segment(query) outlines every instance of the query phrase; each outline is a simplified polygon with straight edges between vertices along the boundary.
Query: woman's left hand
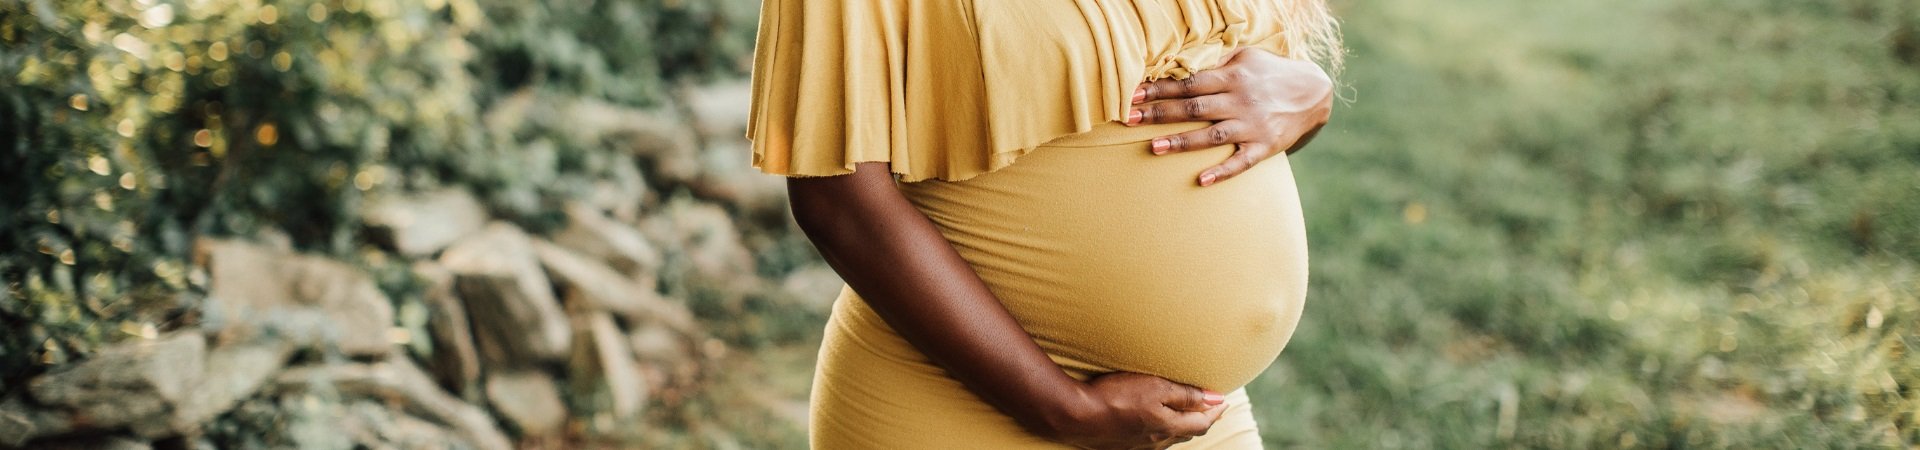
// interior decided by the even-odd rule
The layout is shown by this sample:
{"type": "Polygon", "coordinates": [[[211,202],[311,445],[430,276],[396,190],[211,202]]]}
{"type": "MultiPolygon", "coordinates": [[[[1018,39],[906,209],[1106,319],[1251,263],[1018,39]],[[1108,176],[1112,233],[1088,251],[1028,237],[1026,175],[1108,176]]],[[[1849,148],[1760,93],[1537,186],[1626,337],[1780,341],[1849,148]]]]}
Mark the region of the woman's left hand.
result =
{"type": "Polygon", "coordinates": [[[1312,62],[1285,58],[1263,49],[1243,48],[1230,54],[1226,63],[1215,69],[1201,71],[1184,80],[1167,79],[1143,84],[1133,95],[1134,107],[1127,121],[1129,125],[1210,121],[1215,123],[1207,128],[1155,139],[1150,148],[1154,154],[1167,154],[1237,144],[1237,149],[1226,161],[1202,172],[1197,180],[1201,186],[1208,186],[1230,178],[1277,154],[1294,152],[1305,146],[1327,122],[1331,113],[1334,85],[1324,70],[1312,62]]]}

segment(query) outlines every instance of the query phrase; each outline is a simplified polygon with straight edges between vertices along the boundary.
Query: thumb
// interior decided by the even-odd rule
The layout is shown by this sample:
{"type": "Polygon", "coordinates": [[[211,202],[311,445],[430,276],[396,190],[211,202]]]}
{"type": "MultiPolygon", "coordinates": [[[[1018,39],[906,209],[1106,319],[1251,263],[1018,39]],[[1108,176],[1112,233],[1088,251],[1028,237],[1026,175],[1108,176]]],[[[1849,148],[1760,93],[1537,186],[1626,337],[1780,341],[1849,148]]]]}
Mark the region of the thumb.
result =
{"type": "Polygon", "coordinates": [[[1205,412],[1213,406],[1223,404],[1226,399],[1223,394],[1182,384],[1168,382],[1172,388],[1163,402],[1164,405],[1175,410],[1185,412],[1205,412]]]}
{"type": "Polygon", "coordinates": [[[1194,411],[1182,412],[1169,424],[1169,428],[1175,435],[1185,437],[1194,437],[1206,434],[1213,424],[1219,420],[1228,408],[1225,404],[1212,406],[1200,411],[1194,411]]]}

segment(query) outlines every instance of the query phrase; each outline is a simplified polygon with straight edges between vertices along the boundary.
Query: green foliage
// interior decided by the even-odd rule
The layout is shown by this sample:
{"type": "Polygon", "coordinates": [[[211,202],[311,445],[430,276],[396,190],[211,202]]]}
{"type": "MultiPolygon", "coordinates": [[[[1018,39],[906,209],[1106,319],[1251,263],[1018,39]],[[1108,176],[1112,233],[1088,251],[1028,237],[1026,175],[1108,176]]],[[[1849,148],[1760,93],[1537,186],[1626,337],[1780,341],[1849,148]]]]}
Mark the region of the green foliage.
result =
{"type": "Polygon", "coordinates": [[[262,229],[280,229],[295,247],[360,262],[375,271],[384,286],[406,303],[413,283],[361,236],[360,204],[369,193],[460,184],[483,194],[494,212],[537,228],[557,217],[559,199],[577,197],[588,181],[605,177],[629,156],[618,144],[568,133],[565,117],[497,123],[488,116],[515,94],[636,106],[661,105],[677,80],[741,72],[751,37],[750,6],[737,1],[610,0],[554,3],[495,0],[248,0],[75,2],[32,0],[0,3],[0,149],[0,241],[10,250],[0,258],[0,324],[12,330],[0,338],[0,380],[10,387],[24,377],[118,338],[181,326],[204,279],[187,261],[196,235],[258,235],[262,229]]]}

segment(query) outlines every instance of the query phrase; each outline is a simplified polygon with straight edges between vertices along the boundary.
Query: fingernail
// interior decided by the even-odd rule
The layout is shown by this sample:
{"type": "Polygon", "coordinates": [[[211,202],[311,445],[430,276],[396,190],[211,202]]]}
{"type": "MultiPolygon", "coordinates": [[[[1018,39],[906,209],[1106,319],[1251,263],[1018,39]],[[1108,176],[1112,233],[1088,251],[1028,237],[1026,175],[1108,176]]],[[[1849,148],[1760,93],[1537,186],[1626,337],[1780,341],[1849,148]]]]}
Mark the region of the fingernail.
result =
{"type": "Polygon", "coordinates": [[[1147,96],[1147,92],[1144,87],[1140,87],[1142,88],[1137,88],[1133,94],[1131,102],[1134,104],[1138,104],[1144,102],[1147,96]]]}
{"type": "Polygon", "coordinates": [[[1204,402],[1210,406],[1221,404],[1225,402],[1225,395],[1212,391],[1208,390],[1204,392],[1204,402]]]}
{"type": "Polygon", "coordinates": [[[1165,154],[1170,148],[1170,141],[1163,139],[1154,139],[1151,144],[1151,151],[1155,154],[1165,154]]]}
{"type": "Polygon", "coordinates": [[[1211,185],[1215,181],[1217,177],[1215,173],[1211,172],[1207,172],[1202,174],[1200,178],[1200,184],[1203,186],[1207,186],[1211,185]]]}
{"type": "Polygon", "coordinates": [[[1139,110],[1131,110],[1127,119],[1126,124],[1130,125],[1137,124],[1143,117],[1143,112],[1139,110]]]}

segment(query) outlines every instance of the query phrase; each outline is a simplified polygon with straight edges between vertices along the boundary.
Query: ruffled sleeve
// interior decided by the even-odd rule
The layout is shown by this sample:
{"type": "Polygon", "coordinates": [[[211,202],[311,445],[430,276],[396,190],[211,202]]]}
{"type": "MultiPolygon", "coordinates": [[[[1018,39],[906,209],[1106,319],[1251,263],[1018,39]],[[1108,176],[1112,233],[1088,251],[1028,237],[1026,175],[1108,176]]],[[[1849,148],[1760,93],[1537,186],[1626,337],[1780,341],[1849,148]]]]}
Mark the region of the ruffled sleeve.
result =
{"type": "Polygon", "coordinates": [[[767,173],[788,176],[827,176],[849,174],[859,162],[884,162],[901,181],[963,180],[1010,165],[1019,157],[1052,140],[1089,131],[1101,123],[1121,121],[1129,111],[1132,89],[1146,79],[1184,76],[1217,65],[1220,56],[1234,48],[1255,43],[1282,45],[1270,1],[1245,0],[1027,1],[826,0],[764,0],[756,45],[749,130],[753,166],[767,173]]]}
{"type": "Polygon", "coordinates": [[[796,176],[825,176],[851,173],[855,164],[862,162],[910,162],[906,155],[896,158],[892,151],[898,148],[890,131],[894,124],[904,122],[904,111],[896,101],[901,87],[902,23],[890,14],[898,5],[886,0],[811,1],[792,0],[770,0],[763,3],[752,74],[752,101],[748,138],[752,141],[753,165],[766,173],[796,176]]]}
{"type": "Polygon", "coordinates": [[[908,0],[764,1],[753,70],[753,99],[748,136],[752,141],[753,165],[766,173],[790,176],[827,176],[851,173],[858,162],[885,162],[902,181],[967,179],[1009,165],[1019,156],[1055,138],[1089,130],[1097,123],[1117,120],[1124,114],[1126,94],[1117,90],[1126,76],[1113,70],[1111,50],[1104,54],[1074,2],[980,2],[920,1],[908,0]]]}

